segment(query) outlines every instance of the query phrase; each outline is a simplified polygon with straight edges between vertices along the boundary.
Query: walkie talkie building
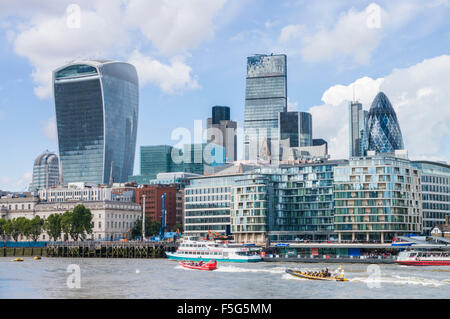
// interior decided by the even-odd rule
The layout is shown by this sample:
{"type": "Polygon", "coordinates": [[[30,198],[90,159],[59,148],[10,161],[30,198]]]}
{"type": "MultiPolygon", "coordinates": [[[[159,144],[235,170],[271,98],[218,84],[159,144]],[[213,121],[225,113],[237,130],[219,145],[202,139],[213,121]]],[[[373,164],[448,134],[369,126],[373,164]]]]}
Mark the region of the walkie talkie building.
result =
{"type": "Polygon", "coordinates": [[[73,62],[55,70],[53,76],[54,100],[57,124],[59,153],[62,176],[62,181],[65,185],[70,182],[84,182],[98,184],[104,184],[111,181],[118,182],[125,182],[133,174],[138,118],[138,105],[139,95],[137,74],[134,66],[127,63],[108,60],[91,60],[73,62]]]}

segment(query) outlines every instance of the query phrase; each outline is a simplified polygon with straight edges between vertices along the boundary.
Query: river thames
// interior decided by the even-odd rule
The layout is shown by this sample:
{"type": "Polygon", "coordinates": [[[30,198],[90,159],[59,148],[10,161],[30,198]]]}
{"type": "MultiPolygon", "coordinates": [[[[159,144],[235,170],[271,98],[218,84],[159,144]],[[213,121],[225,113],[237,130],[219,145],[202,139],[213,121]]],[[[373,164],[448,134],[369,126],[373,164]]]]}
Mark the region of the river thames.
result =
{"type": "Polygon", "coordinates": [[[185,269],[176,262],[165,259],[94,259],[44,258],[37,260],[26,256],[23,262],[13,262],[11,258],[2,258],[0,260],[0,298],[71,298],[151,298],[202,299],[209,298],[232,299],[250,298],[263,299],[348,298],[354,299],[367,298],[446,298],[450,298],[450,267],[425,267],[388,265],[342,264],[349,282],[314,281],[292,277],[285,272],[285,268],[294,268],[317,270],[327,266],[332,272],[340,265],[334,264],[313,264],[264,262],[244,264],[232,263],[219,263],[217,270],[211,272],[185,269]]]}

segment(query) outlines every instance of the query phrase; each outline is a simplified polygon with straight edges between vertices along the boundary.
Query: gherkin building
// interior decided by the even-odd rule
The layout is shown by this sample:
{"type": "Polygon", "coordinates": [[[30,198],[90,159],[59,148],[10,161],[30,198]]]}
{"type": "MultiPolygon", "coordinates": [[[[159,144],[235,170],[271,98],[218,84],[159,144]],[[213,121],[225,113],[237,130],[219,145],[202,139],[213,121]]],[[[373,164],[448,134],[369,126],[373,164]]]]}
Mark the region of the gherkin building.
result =
{"type": "Polygon", "coordinates": [[[377,153],[393,153],[397,150],[405,149],[404,148],[401,131],[396,114],[388,98],[383,92],[379,92],[375,98],[368,113],[367,128],[367,138],[366,147],[368,151],[374,151],[377,153]]]}

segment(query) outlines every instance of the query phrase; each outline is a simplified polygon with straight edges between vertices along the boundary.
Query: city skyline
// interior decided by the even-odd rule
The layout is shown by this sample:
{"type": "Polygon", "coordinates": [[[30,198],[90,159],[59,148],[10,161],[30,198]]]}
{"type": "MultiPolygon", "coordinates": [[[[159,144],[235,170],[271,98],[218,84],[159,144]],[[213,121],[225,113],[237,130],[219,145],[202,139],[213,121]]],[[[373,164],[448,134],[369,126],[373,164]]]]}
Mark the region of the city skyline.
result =
{"type": "MultiPolygon", "coordinates": [[[[178,127],[185,127],[192,131],[194,120],[203,120],[204,126],[212,105],[228,105],[239,127],[243,127],[243,119],[245,100],[245,59],[255,53],[273,54],[286,54],[288,59],[288,110],[306,111],[312,113],[314,134],[328,140],[329,154],[336,159],[348,157],[348,118],[347,103],[355,96],[367,111],[377,92],[383,90],[393,105],[402,129],[403,139],[411,160],[449,160],[449,130],[450,112],[447,106],[450,95],[444,88],[449,79],[450,56],[446,55],[449,41],[441,40],[449,37],[448,22],[443,19],[450,8],[437,2],[419,10],[419,2],[410,2],[407,7],[382,1],[361,3],[329,4],[319,15],[313,5],[300,5],[291,0],[273,9],[270,4],[251,10],[254,2],[216,1],[211,3],[187,40],[178,44],[174,37],[164,41],[137,18],[139,33],[136,41],[144,43],[141,48],[134,42],[123,48],[114,48],[110,43],[100,42],[96,48],[88,50],[82,43],[67,51],[58,48],[59,32],[43,36],[41,32],[48,31],[50,27],[65,26],[67,3],[38,7],[31,2],[27,9],[20,12],[13,2],[6,1],[0,5],[0,18],[5,22],[0,29],[1,61],[7,75],[0,78],[0,132],[4,137],[1,149],[9,149],[9,155],[2,158],[0,164],[6,168],[0,175],[0,190],[23,191],[30,183],[34,158],[47,149],[57,153],[54,125],[54,105],[46,89],[54,63],[97,54],[101,57],[128,61],[137,67],[140,81],[145,85],[141,88],[140,117],[137,148],[144,145],[175,144],[170,138],[171,131],[178,127]],[[349,24],[366,23],[364,28],[351,39],[349,51],[335,43],[347,34],[349,24]],[[430,15],[434,15],[434,23],[414,37],[401,36],[415,24],[418,31],[430,15]],[[314,42],[313,37],[326,39],[335,38],[331,53],[314,42]],[[368,28],[366,21],[375,8],[380,10],[380,25],[373,24],[368,28]],[[15,20],[29,20],[23,30],[17,30],[7,23],[15,20]],[[237,23],[244,14],[251,14],[253,22],[237,23]],[[403,12],[403,18],[394,23],[392,17],[403,12]],[[319,23],[326,23],[323,31],[318,29],[319,23]],[[356,41],[366,37],[370,43],[356,41]],[[316,23],[305,26],[319,16],[316,23]],[[39,14],[47,16],[46,23],[39,14]],[[224,46],[231,49],[221,53],[224,46]],[[410,52],[415,46],[422,49],[410,52]],[[401,49],[392,43],[398,41],[401,49]],[[406,57],[403,50],[409,50],[406,57]],[[48,46],[43,51],[41,45],[48,46]]],[[[106,6],[100,0],[91,5],[84,1],[79,1],[82,19],[81,28],[65,30],[69,39],[91,32],[90,19],[102,19],[105,23],[104,34],[117,35],[128,30],[107,29],[108,23],[107,14],[117,13],[116,1],[106,6]]],[[[137,5],[126,8],[130,17],[138,14],[137,5]]],[[[173,12],[183,9],[174,5],[173,12]]],[[[138,165],[134,166],[134,173],[138,174],[138,165]]],[[[135,164],[140,161],[136,151],[135,164]]]]}

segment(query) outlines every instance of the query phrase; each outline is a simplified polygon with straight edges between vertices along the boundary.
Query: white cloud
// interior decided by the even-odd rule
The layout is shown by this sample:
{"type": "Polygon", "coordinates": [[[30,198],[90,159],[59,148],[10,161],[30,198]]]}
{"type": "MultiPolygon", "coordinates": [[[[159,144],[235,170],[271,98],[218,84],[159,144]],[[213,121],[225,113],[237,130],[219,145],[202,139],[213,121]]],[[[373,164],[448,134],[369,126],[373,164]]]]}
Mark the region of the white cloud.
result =
{"type": "Polygon", "coordinates": [[[76,58],[95,58],[108,56],[114,50],[118,50],[127,44],[125,32],[122,28],[120,21],[120,1],[111,1],[109,6],[98,0],[94,5],[81,11],[81,21],[80,28],[72,28],[67,24],[68,16],[65,15],[65,11],[58,15],[46,16],[44,20],[39,14],[24,29],[19,31],[14,41],[14,49],[16,53],[27,58],[34,67],[32,77],[37,86],[34,93],[42,99],[51,95],[51,72],[56,68],[76,58]]]}
{"type": "MultiPolygon", "coordinates": [[[[67,4],[56,1],[55,6],[47,5],[40,6],[32,1],[26,10],[21,11],[13,1],[0,5],[6,13],[5,23],[1,23],[17,54],[28,59],[33,67],[32,78],[36,85],[34,93],[42,99],[51,96],[51,74],[54,69],[74,59],[107,58],[121,57],[125,61],[138,47],[146,45],[146,41],[150,42],[162,53],[173,60],[171,67],[183,73],[177,80],[175,74],[170,74],[172,78],[167,80],[159,75],[149,82],[157,85],[167,92],[171,92],[171,87],[183,87],[178,83],[190,73],[190,68],[176,56],[199,45],[202,41],[210,39],[214,36],[214,19],[227,0],[155,0],[151,1],[131,0],[96,0],[90,1],[82,0],[78,2],[81,11],[79,28],[71,28],[71,13],[66,12],[67,4]],[[21,16],[21,23],[7,23],[10,19],[14,20],[21,16]],[[145,37],[136,36],[139,29],[145,37]]],[[[196,86],[195,81],[188,81],[185,87],[190,88],[196,86]]],[[[152,58],[154,65],[165,66],[152,58]]]]}
{"type": "Polygon", "coordinates": [[[326,90],[322,96],[322,100],[325,104],[338,105],[344,101],[349,101],[355,99],[366,105],[372,102],[373,99],[379,91],[381,83],[383,82],[383,77],[375,80],[368,77],[364,77],[359,79],[347,86],[343,85],[336,85],[326,90]]]}
{"type": "Polygon", "coordinates": [[[300,36],[305,27],[302,25],[297,24],[295,25],[290,25],[283,27],[280,34],[279,41],[283,43],[287,42],[292,39],[297,38],[300,36]]]}
{"type": "Polygon", "coordinates": [[[164,64],[156,60],[151,57],[142,55],[139,51],[135,50],[133,53],[128,62],[135,66],[138,72],[139,80],[141,84],[152,83],[159,86],[162,91],[166,93],[171,94],[184,89],[195,89],[200,88],[196,78],[191,77],[191,67],[184,63],[183,59],[179,57],[173,58],[170,65],[164,64]]]}
{"type": "Polygon", "coordinates": [[[446,146],[450,137],[450,109],[449,105],[450,97],[450,92],[447,87],[450,80],[450,55],[445,55],[426,60],[408,68],[394,70],[384,78],[374,79],[366,77],[357,80],[347,86],[337,85],[330,88],[323,94],[324,105],[311,107],[309,111],[313,117],[313,130],[315,136],[325,138],[329,143],[329,152],[333,158],[348,158],[348,100],[352,99],[353,85],[357,85],[358,99],[362,101],[364,109],[368,110],[374,97],[378,93],[378,89],[386,93],[396,112],[402,133],[405,146],[409,153],[409,158],[418,159],[450,160],[450,151],[446,146]]]}
{"type": "Polygon", "coordinates": [[[56,117],[51,117],[53,118],[48,119],[43,126],[42,129],[46,137],[51,140],[57,140],[57,134],[56,117]]]}
{"type": "Polygon", "coordinates": [[[366,64],[370,61],[371,55],[380,42],[384,10],[376,4],[372,3],[362,11],[357,11],[352,7],[347,13],[341,14],[335,25],[329,29],[322,27],[319,31],[314,34],[306,36],[303,38],[304,43],[301,52],[303,59],[310,62],[316,62],[344,57],[352,57],[358,64],[366,64]]]}
{"type": "Polygon", "coordinates": [[[6,176],[0,176],[0,190],[9,191],[28,191],[28,188],[32,180],[32,173],[31,171],[23,174],[21,177],[17,178],[13,178],[6,176]]]}
{"type": "Polygon", "coordinates": [[[129,23],[139,28],[144,35],[163,53],[170,54],[192,49],[205,40],[211,39],[214,34],[214,26],[213,21],[215,17],[225,4],[226,0],[192,0],[188,1],[178,0],[132,0],[127,3],[126,14],[129,23]]]}
{"type": "Polygon", "coordinates": [[[287,103],[287,111],[298,111],[298,102],[295,101],[291,101],[289,97],[288,96],[287,103]]]}

